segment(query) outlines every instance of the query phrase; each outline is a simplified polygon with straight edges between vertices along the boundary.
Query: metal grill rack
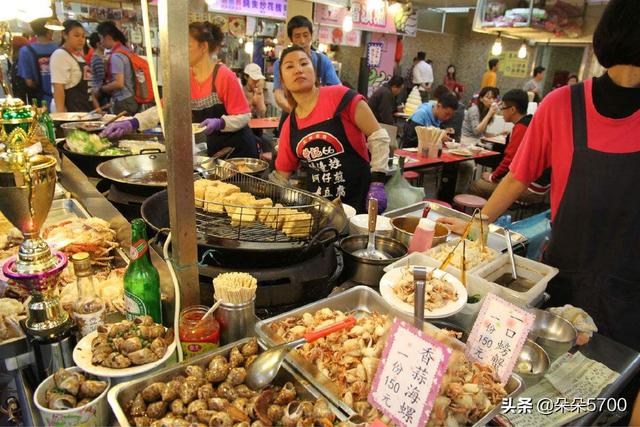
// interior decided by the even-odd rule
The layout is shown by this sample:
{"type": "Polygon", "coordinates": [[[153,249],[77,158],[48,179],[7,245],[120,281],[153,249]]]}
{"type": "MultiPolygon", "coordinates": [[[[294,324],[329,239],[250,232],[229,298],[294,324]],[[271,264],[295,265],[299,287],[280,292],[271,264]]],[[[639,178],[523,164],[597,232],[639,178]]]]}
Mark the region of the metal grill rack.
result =
{"type": "Polygon", "coordinates": [[[219,165],[195,175],[196,179],[203,177],[212,180],[218,180],[239,187],[242,192],[250,193],[257,199],[270,198],[274,204],[279,203],[284,207],[271,207],[257,208],[248,206],[225,204],[220,201],[209,201],[196,197],[197,204],[202,204],[202,207],[196,207],[196,229],[202,238],[212,237],[252,242],[298,242],[303,243],[311,239],[317,234],[324,219],[320,201],[312,194],[296,189],[282,186],[237,171],[223,165],[219,165]],[[305,221],[295,216],[301,213],[311,214],[311,221],[305,221]],[[288,230],[288,233],[282,232],[283,228],[288,230]],[[259,218],[267,219],[266,223],[259,218]],[[266,224],[272,224],[271,228],[266,224]]]}

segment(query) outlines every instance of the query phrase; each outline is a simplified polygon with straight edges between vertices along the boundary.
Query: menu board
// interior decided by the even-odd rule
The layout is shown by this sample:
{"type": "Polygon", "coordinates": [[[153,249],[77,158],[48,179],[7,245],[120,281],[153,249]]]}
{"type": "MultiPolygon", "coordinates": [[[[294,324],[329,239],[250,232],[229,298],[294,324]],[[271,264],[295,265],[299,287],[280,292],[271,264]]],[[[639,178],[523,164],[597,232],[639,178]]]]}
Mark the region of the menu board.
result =
{"type": "Polygon", "coordinates": [[[387,6],[387,2],[380,2],[376,3],[375,7],[367,7],[366,0],[352,0],[350,9],[339,6],[331,6],[323,4],[315,3],[314,16],[314,22],[320,25],[324,25],[341,27],[344,20],[348,13],[351,15],[354,29],[379,33],[388,33],[415,36],[417,29],[417,20],[415,12],[409,4],[402,4],[400,11],[393,11],[387,6]]]}
{"type": "Polygon", "coordinates": [[[451,349],[411,325],[396,318],[390,331],[380,364],[376,372],[368,399],[371,404],[391,418],[396,425],[421,427],[427,424],[436,397],[451,354],[451,349]]]}
{"type": "Polygon", "coordinates": [[[214,12],[240,15],[260,17],[267,17],[273,19],[285,20],[287,15],[287,0],[216,0],[207,3],[209,12],[214,12]]]}

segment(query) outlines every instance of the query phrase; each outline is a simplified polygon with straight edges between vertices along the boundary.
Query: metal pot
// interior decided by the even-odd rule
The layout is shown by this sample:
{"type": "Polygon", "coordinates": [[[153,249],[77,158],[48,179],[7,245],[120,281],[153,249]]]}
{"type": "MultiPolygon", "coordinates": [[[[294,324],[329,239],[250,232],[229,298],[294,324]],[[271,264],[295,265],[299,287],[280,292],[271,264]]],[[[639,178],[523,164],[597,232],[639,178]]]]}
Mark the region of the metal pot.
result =
{"type": "Polygon", "coordinates": [[[375,260],[358,257],[352,254],[358,250],[366,248],[368,241],[368,235],[354,235],[343,238],[340,242],[340,248],[344,254],[346,278],[371,287],[378,287],[380,280],[384,274],[384,268],[388,265],[396,261],[407,253],[407,247],[402,243],[394,239],[388,237],[380,236],[375,236],[375,248],[384,252],[391,256],[391,259],[385,260],[375,260]]]}
{"type": "MultiPolygon", "coordinates": [[[[420,218],[416,217],[396,217],[391,220],[392,230],[392,237],[404,244],[408,247],[419,222],[420,218]]],[[[450,230],[445,226],[439,223],[436,223],[434,238],[433,237],[432,248],[442,243],[445,243],[450,234],[450,230]]]]}

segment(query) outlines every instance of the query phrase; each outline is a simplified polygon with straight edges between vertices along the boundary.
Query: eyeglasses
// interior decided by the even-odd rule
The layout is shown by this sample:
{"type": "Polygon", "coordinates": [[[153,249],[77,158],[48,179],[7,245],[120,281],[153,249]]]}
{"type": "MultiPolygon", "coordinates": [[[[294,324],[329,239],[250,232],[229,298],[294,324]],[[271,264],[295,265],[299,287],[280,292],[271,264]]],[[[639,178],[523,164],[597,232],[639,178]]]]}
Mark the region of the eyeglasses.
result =
{"type": "Polygon", "coordinates": [[[501,111],[502,109],[503,111],[512,107],[514,106],[511,106],[503,104],[501,107],[501,111]]]}

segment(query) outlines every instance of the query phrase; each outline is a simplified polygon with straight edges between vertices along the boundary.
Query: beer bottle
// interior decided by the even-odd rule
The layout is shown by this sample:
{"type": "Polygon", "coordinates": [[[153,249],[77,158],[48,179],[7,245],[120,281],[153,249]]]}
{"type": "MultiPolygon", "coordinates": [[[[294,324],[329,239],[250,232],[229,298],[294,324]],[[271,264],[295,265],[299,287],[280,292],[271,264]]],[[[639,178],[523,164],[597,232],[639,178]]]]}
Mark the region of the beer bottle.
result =
{"type": "Polygon", "coordinates": [[[72,315],[83,337],[94,331],[101,325],[105,323],[106,315],[105,304],[95,292],[90,255],[86,252],[82,252],[72,255],[71,260],[73,265],[77,283],[78,297],[72,309],[72,315]]]}
{"type": "Polygon", "coordinates": [[[42,106],[41,122],[43,127],[45,131],[45,134],[51,142],[51,143],[55,145],[55,135],[54,124],[49,114],[46,100],[43,100],[41,104],[42,106]]]}
{"type": "Polygon", "coordinates": [[[130,320],[143,315],[150,315],[156,323],[162,324],[161,298],[159,274],[151,262],[145,222],[141,219],[133,219],[132,224],[132,242],[130,250],[130,263],[124,275],[124,290],[126,317],[130,320]]]}

